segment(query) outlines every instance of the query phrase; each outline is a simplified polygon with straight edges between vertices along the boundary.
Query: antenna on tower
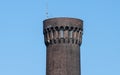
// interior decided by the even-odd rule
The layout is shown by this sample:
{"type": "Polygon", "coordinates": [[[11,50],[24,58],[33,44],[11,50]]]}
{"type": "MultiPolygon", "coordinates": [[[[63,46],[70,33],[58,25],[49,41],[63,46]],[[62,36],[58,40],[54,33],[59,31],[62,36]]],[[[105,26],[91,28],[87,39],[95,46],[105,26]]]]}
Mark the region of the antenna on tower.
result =
{"type": "Polygon", "coordinates": [[[47,19],[48,17],[48,0],[46,0],[46,14],[45,12],[47,19]]]}

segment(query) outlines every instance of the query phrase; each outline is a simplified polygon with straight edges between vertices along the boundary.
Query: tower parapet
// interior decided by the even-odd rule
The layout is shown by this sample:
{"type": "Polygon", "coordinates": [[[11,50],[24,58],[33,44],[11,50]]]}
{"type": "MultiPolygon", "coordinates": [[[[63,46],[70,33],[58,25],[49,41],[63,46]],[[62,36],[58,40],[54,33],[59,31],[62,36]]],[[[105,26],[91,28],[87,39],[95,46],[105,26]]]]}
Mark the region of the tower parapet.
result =
{"type": "Polygon", "coordinates": [[[83,28],[83,21],[79,19],[73,18],[51,18],[43,21],[44,25],[43,33],[44,33],[45,42],[46,46],[53,45],[53,44],[66,43],[81,45],[82,40],[83,28]]]}

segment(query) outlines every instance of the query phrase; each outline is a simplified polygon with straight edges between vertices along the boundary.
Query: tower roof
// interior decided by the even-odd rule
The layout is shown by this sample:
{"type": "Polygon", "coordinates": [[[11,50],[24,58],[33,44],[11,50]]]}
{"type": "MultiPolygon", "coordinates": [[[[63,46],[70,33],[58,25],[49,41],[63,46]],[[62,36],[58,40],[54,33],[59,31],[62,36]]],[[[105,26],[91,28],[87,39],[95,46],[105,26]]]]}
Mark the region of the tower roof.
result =
{"type": "Polygon", "coordinates": [[[72,27],[72,26],[76,27],[83,28],[83,21],[80,19],[75,18],[63,17],[56,17],[54,18],[50,18],[43,21],[44,25],[44,28],[48,27],[46,28],[48,28],[52,26],[52,27],[55,26],[53,27],[59,26],[57,27],[66,26],[72,27]]]}

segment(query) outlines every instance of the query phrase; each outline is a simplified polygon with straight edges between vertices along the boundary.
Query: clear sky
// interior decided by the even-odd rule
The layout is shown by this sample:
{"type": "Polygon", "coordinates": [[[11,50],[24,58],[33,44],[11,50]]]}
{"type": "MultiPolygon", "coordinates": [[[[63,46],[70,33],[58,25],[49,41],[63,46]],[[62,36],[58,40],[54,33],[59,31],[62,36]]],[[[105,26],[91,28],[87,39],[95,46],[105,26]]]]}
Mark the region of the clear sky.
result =
{"type": "MultiPolygon", "coordinates": [[[[70,17],[79,18],[83,20],[84,20],[84,29],[83,40],[81,48],[81,63],[82,75],[120,75],[120,0],[48,0],[48,5],[49,18],[54,17],[70,17]]],[[[46,48],[44,44],[43,34],[42,30],[43,26],[42,21],[47,18],[46,17],[45,13],[46,9],[46,2],[47,0],[0,0],[0,75],[45,75],[46,67],[46,48]]]]}

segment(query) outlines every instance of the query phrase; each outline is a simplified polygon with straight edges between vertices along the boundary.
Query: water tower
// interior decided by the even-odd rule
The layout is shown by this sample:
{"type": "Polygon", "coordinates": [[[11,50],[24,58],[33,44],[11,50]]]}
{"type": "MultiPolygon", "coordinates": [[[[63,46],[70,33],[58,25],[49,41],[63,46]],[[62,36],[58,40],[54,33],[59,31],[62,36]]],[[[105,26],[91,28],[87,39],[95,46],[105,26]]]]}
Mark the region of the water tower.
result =
{"type": "Polygon", "coordinates": [[[83,21],[79,19],[75,18],[72,18],[63,17],[59,18],[50,18],[43,21],[43,27],[44,39],[46,47],[47,54],[45,55],[47,55],[46,70],[46,75],[81,75],[80,60],[80,46],[82,41],[83,27],[83,21]]]}

